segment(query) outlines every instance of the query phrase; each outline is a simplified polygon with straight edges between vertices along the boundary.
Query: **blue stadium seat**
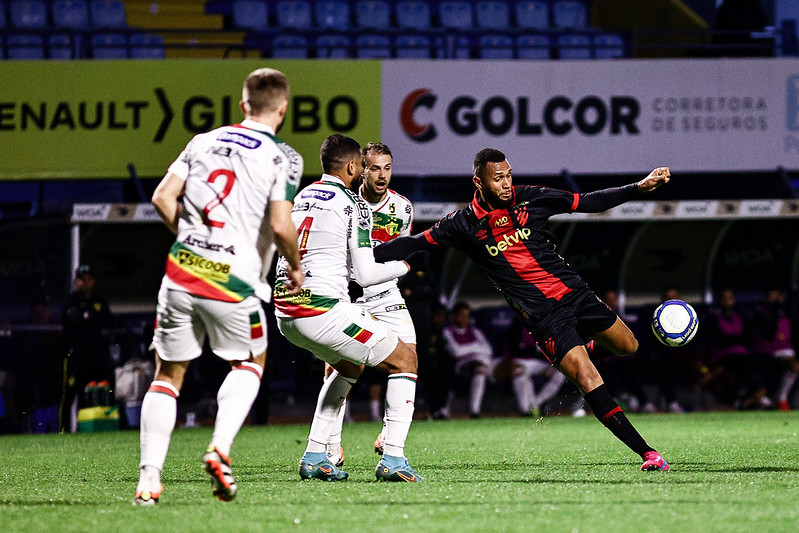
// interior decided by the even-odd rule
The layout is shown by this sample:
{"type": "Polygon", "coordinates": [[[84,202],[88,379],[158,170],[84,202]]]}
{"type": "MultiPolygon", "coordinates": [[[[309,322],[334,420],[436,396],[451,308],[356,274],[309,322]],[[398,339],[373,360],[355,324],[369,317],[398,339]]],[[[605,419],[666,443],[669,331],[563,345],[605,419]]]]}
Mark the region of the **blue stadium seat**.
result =
{"type": "Polygon", "coordinates": [[[114,29],[127,27],[127,21],[125,5],[123,1],[113,0],[92,0],[90,4],[90,18],[92,26],[96,28],[107,28],[114,29]]]}
{"type": "Polygon", "coordinates": [[[75,43],[70,35],[58,33],[50,35],[47,42],[48,52],[48,56],[50,59],[61,60],[69,60],[76,57],[75,50],[76,50],[75,43]]]}
{"type": "Polygon", "coordinates": [[[588,18],[587,7],[581,0],[555,0],[552,6],[552,12],[553,24],[556,28],[571,29],[582,29],[588,27],[588,18]]]}
{"type": "Polygon", "coordinates": [[[421,59],[431,59],[431,41],[429,37],[420,35],[407,34],[398,36],[395,41],[396,57],[408,59],[412,58],[421,59]]]}
{"type": "Polygon", "coordinates": [[[463,59],[468,59],[472,57],[472,42],[468,35],[446,35],[436,39],[434,43],[436,58],[463,59]]]}
{"type": "Polygon", "coordinates": [[[514,59],[513,40],[509,35],[491,34],[487,34],[479,36],[478,43],[478,57],[482,59],[514,59]]]}
{"type": "Polygon", "coordinates": [[[510,28],[510,9],[507,2],[498,0],[485,0],[483,1],[478,1],[475,6],[475,17],[478,28],[490,30],[506,30],[510,28]]]}
{"type": "Polygon", "coordinates": [[[286,34],[275,37],[272,43],[272,58],[297,59],[303,59],[308,57],[308,41],[304,36],[286,34]]]}
{"type": "Polygon", "coordinates": [[[130,58],[135,59],[165,59],[165,50],[163,37],[161,35],[149,33],[137,33],[130,36],[130,58]]]}
{"type": "Polygon", "coordinates": [[[11,60],[35,60],[44,59],[44,49],[42,37],[38,35],[18,34],[10,34],[7,38],[7,58],[11,60]]]}
{"type": "Polygon", "coordinates": [[[325,29],[344,30],[350,27],[350,8],[347,0],[323,0],[315,2],[315,19],[317,27],[325,29]]]}
{"type": "Polygon", "coordinates": [[[352,40],[347,35],[331,34],[318,36],[315,43],[316,49],[316,58],[322,58],[340,59],[352,57],[352,40]]]}
{"type": "Polygon", "coordinates": [[[33,1],[13,0],[9,6],[11,25],[17,28],[39,29],[48,27],[47,14],[47,8],[44,1],[33,1]]]}
{"type": "Polygon", "coordinates": [[[470,2],[463,0],[445,0],[439,3],[439,21],[444,28],[463,30],[467,31],[473,29],[473,7],[470,2]]]}
{"type": "Polygon", "coordinates": [[[89,12],[88,3],[83,0],[58,0],[52,3],[53,26],[57,28],[64,28],[79,29],[89,27],[89,12]]]}
{"type": "Polygon", "coordinates": [[[385,35],[373,34],[359,35],[356,39],[356,56],[359,58],[371,59],[386,58],[391,58],[391,43],[389,37],[385,35]]]}
{"type": "MultiPolygon", "coordinates": [[[[6,11],[5,4],[1,2],[0,3],[0,28],[5,28],[6,26],[6,11]]],[[[0,45],[0,49],[2,48],[0,45]]]]}
{"type": "Polygon", "coordinates": [[[396,3],[396,17],[397,25],[401,28],[412,28],[420,30],[429,29],[431,26],[431,15],[430,6],[426,1],[418,0],[402,0],[396,3]]]}
{"type": "Polygon", "coordinates": [[[575,34],[565,33],[559,35],[556,40],[556,47],[558,51],[558,57],[561,59],[589,59],[592,57],[591,50],[593,44],[591,38],[584,34],[575,34]]]}
{"type": "Polygon", "coordinates": [[[624,39],[618,34],[608,33],[601,33],[595,35],[593,39],[594,49],[594,57],[600,59],[608,59],[625,57],[626,56],[624,39]]]}
{"type": "Polygon", "coordinates": [[[92,36],[90,41],[92,53],[92,57],[96,59],[125,59],[129,56],[126,36],[122,34],[110,33],[100,33],[92,36]]]}
{"type": "Polygon", "coordinates": [[[361,0],[356,3],[355,7],[356,21],[356,25],[361,28],[386,29],[390,29],[391,8],[388,2],[381,0],[361,0]]]}
{"type": "Polygon", "coordinates": [[[268,29],[269,25],[269,18],[268,4],[262,0],[236,0],[232,6],[232,21],[234,26],[238,28],[260,31],[268,29]]]}
{"type": "Polygon", "coordinates": [[[514,6],[515,22],[518,27],[526,29],[545,29],[550,27],[550,3],[546,0],[521,0],[516,2],[514,6]]]}
{"type": "Polygon", "coordinates": [[[306,29],[312,27],[312,10],[310,2],[303,0],[283,0],[276,3],[276,14],[278,26],[282,28],[291,28],[306,29]]]}
{"type": "Polygon", "coordinates": [[[551,59],[551,42],[549,36],[541,34],[520,34],[516,39],[517,59],[551,59]]]}

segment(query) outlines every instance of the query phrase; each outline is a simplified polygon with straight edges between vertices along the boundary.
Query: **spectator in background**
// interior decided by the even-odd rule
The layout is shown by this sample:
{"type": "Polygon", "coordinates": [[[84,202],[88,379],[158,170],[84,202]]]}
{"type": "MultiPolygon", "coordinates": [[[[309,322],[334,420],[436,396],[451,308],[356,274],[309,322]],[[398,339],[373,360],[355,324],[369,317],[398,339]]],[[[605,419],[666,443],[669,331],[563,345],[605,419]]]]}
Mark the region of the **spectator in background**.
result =
{"type": "Polygon", "coordinates": [[[469,416],[477,419],[480,415],[488,374],[492,363],[493,351],[490,344],[482,331],[471,323],[471,310],[468,304],[464,302],[458,302],[452,308],[452,323],[444,329],[444,336],[448,350],[455,360],[455,372],[470,377],[469,394],[469,416]]]}
{"type": "MultiPolygon", "coordinates": [[[[447,323],[447,309],[441,303],[435,303],[431,305],[430,335],[425,341],[426,351],[419,351],[420,357],[428,371],[424,376],[424,386],[431,415],[434,420],[448,420],[451,416],[451,399],[454,376],[454,360],[448,350],[444,330],[447,323]]],[[[423,346],[420,341],[419,347],[423,346]]]]}
{"type": "MultiPolygon", "coordinates": [[[[676,388],[678,372],[677,368],[680,360],[686,348],[666,346],[655,340],[653,335],[648,335],[643,337],[649,339],[650,349],[640,351],[644,356],[649,358],[650,368],[657,369],[653,373],[655,382],[663,397],[666,411],[673,413],[682,413],[686,410],[678,403],[676,395],[676,388]]],[[[673,299],[680,299],[679,290],[673,287],[667,287],[662,292],[659,304],[665,301],[673,299]]],[[[647,324],[651,322],[656,306],[645,310],[642,318],[647,324]]]]}
{"type": "Polygon", "coordinates": [[[102,331],[111,327],[114,320],[107,301],[95,293],[96,275],[90,265],[82,264],[75,270],[74,289],[68,297],[62,309],[63,334],[67,356],[67,384],[62,402],[62,423],[69,421],[69,430],[73,432],[77,430],[77,409],[91,404],[91,399],[87,397],[90,383],[98,385],[104,382],[107,387],[112,378],[112,366],[109,359],[107,341],[102,331]]]}
{"type": "Polygon", "coordinates": [[[799,374],[799,361],[792,343],[791,334],[792,327],[791,322],[784,309],[784,296],[781,290],[769,289],[764,292],[764,301],[752,317],[752,329],[754,350],[759,356],[765,357],[770,370],[768,380],[773,399],[778,403],[779,409],[786,411],[790,409],[789,400],[790,394],[799,374]]]}

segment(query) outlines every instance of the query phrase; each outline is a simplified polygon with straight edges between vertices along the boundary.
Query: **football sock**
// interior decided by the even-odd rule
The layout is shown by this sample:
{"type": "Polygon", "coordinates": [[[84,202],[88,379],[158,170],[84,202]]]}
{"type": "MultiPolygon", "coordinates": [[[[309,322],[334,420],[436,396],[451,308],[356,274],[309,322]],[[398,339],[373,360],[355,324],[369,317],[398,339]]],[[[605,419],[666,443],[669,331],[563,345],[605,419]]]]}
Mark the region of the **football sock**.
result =
{"type": "Polygon", "coordinates": [[[526,373],[522,373],[521,375],[513,376],[512,381],[512,386],[517,402],[517,406],[520,413],[527,413],[534,407],[535,399],[534,387],[530,376],[526,373]]]}
{"type": "Polygon", "coordinates": [[[180,392],[171,384],[164,381],[153,381],[143,399],[140,418],[140,446],[141,452],[140,467],[150,466],[162,472],[177,416],[177,398],[180,392]]]}
{"type": "Polygon", "coordinates": [[[486,375],[482,373],[476,372],[472,375],[469,396],[469,404],[470,414],[480,414],[482,403],[486,385],[486,375]]]}
{"type": "Polygon", "coordinates": [[[308,445],[305,452],[318,453],[325,453],[327,444],[346,398],[354,384],[357,380],[341,376],[338,372],[334,371],[326,379],[320,391],[308,439],[308,445]]]}
{"type": "Polygon", "coordinates": [[[328,457],[332,457],[339,458],[342,439],[343,425],[348,403],[346,399],[342,404],[334,424],[331,430],[331,433],[326,446],[326,453],[328,457]]]}
{"type": "Polygon", "coordinates": [[[647,451],[654,451],[632,425],[627,418],[623,411],[608,393],[606,385],[604,384],[584,395],[584,399],[588,403],[597,419],[610,430],[613,434],[633,451],[642,457],[647,451]]]}
{"type": "Polygon", "coordinates": [[[781,383],[779,388],[777,400],[780,401],[788,401],[789,393],[793,385],[797,378],[797,373],[789,371],[786,371],[782,378],[781,383]]]}
{"type": "Polygon", "coordinates": [[[384,454],[397,457],[403,457],[405,443],[410,427],[414,413],[417,375],[413,373],[398,373],[389,375],[386,390],[386,398],[384,454]]]}
{"type": "Polygon", "coordinates": [[[243,362],[231,369],[219,389],[217,395],[218,408],[213,435],[210,446],[215,447],[224,455],[229,456],[233,441],[243,424],[259,391],[263,370],[260,365],[250,362],[243,362]]]}

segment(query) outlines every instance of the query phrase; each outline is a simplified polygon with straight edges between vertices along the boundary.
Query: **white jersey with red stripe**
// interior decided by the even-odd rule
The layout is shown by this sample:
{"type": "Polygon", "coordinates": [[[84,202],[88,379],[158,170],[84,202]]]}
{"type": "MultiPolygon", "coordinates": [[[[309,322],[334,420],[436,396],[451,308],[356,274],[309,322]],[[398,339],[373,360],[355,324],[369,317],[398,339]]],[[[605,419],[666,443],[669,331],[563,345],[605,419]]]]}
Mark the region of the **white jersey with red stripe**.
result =
{"type": "MultiPolygon", "coordinates": [[[[371,239],[373,247],[396,238],[410,236],[414,213],[412,204],[408,199],[391,189],[388,189],[385,197],[377,203],[366,202],[372,211],[373,225],[371,235],[371,239]]],[[[390,296],[393,301],[399,298],[399,303],[404,303],[397,287],[397,278],[385,282],[363,288],[363,297],[358,302],[378,295],[390,290],[390,296]]],[[[360,193],[363,198],[363,188],[360,193]]]]}
{"type": "Polygon", "coordinates": [[[176,241],[169,253],[163,284],[168,288],[222,301],[237,302],[253,294],[266,301],[271,297],[271,289],[265,279],[275,248],[269,218],[269,203],[275,201],[293,201],[303,170],[303,159],[295,150],[278,138],[269,126],[246,119],[240,124],[226,126],[195,136],[169,168],[169,172],[186,180],[181,217],[176,241]]]}

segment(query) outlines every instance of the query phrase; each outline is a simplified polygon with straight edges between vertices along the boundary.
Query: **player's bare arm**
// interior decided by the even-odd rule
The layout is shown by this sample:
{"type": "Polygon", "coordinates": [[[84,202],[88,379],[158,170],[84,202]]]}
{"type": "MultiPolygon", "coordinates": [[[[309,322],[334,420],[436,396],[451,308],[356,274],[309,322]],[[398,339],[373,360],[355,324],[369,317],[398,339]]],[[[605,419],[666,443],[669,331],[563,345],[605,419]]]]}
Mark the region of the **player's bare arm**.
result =
{"type": "Polygon", "coordinates": [[[185,180],[170,172],[162,180],[156,188],[153,194],[151,201],[163,222],[170,230],[173,234],[177,234],[178,230],[178,222],[181,212],[181,208],[179,200],[185,189],[185,180]]]}
{"type": "Polygon", "coordinates": [[[270,204],[270,223],[274,236],[275,243],[279,253],[286,258],[288,265],[287,271],[289,279],[286,287],[290,294],[296,294],[300,290],[305,278],[300,262],[300,258],[297,243],[297,231],[291,219],[292,201],[277,201],[270,204]]]}
{"type": "Polygon", "coordinates": [[[670,171],[669,167],[657,167],[651,173],[637,183],[638,190],[642,193],[648,193],[667,183],[670,179],[670,171]]]}

